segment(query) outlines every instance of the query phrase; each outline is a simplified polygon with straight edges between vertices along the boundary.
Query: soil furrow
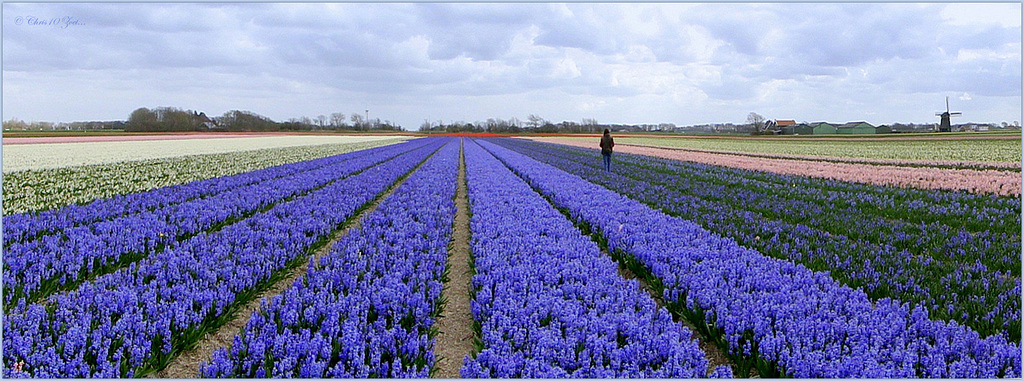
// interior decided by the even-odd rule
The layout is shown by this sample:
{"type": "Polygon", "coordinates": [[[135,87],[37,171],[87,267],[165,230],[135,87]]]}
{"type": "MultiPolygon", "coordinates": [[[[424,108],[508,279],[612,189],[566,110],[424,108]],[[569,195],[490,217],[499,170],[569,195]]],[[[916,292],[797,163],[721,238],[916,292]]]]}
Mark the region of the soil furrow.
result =
{"type": "Polygon", "coordinates": [[[436,360],[433,378],[459,378],[461,366],[466,355],[470,354],[473,349],[474,335],[472,328],[472,316],[470,310],[470,288],[471,270],[469,265],[470,257],[469,238],[470,240],[469,209],[465,171],[465,160],[460,146],[460,161],[458,175],[458,184],[455,202],[457,210],[454,222],[451,248],[447,261],[447,276],[442,293],[446,301],[441,315],[433,326],[439,330],[434,343],[434,351],[436,360]]]}
{"type": "Polygon", "coordinates": [[[411,174],[416,172],[427,161],[431,159],[432,155],[398,179],[391,187],[371,201],[366,208],[344,223],[344,227],[331,234],[331,238],[311,256],[307,257],[306,265],[301,265],[289,270],[290,275],[276,282],[263,292],[239,309],[235,316],[213,332],[207,334],[193,347],[171,360],[165,368],[159,371],[151,373],[148,377],[153,378],[174,378],[178,379],[197,378],[200,365],[209,360],[216,349],[232,345],[234,337],[239,332],[247,325],[253,314],[259,310],[261,301],[282,294],[298,280],[305,276],[309,269],[309,262],[315,263],[330,252],[331,248],[340,240],[360,227],[363,219],[375,210],[382,201],[386,199],[400,187],[411,174]]]}

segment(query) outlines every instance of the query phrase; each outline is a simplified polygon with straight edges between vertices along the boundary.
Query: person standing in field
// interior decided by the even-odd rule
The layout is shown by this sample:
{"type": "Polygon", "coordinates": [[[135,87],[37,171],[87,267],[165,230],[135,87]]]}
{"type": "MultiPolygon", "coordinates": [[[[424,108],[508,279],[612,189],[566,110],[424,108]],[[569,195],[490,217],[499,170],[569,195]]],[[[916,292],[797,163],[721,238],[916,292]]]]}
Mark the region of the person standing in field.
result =
{"type": "Polygon", "coordinates": [[[614,140],[610,135],[610,130],[606,128],[601,139],[600,145],[602,152],[604,167],[606,171],[610,171],[611,156],[614,144],[614,140]]]}

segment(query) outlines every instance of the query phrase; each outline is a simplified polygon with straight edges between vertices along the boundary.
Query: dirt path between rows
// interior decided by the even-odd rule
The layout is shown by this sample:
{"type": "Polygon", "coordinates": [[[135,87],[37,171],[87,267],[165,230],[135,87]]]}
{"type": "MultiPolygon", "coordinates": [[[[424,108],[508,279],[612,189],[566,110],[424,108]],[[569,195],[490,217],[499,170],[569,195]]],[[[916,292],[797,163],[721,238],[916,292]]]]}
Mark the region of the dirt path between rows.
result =
{"type": "Polygon", "coordinates": [[[247,325],[254,312],[259,310],[261,301],[282,294],[298,280],[305,276],[309,269],[308,263],[311,257],[315,264],[323,257],[328,254],[333,246],[343,238],[360,227],[364,218],[377,209],[381,202],[386,199],[405,182],[408,177],[422,166],[432,155],[419,164],[406,176],[400,179],[388,190],[383,194],[372,200],[369,206],[357,216],[345,227],[333,233],[329,241],[317,251],[301,265],[291,270],[291,275],[275,283],[239,310],[234,318],[225,323],[215,332],[209,333],[194,347],[171,360],[167,367],[160,371],[150,374],[148,378],[172,378],[179,379],[198,378],[200,364],[209,360],[216,349],[229,346],[233,343],[234,336],[247,325]]]}
{"type": "Polygon", "coordinates": [[[445,283],[442,293],[447,300],[442,314],[435,323],[438,333],[435,339],[434,348],[436,361],[434,378],[459,378],[464,358],[473,351],[474,333],[472,329],[472,316],[470,310],[470,291],[471,270],[469,265],[470,255],[469,241],[470,237],[469,214],[469,204],[466,179],[465,160],[460,146],[460,160],[458,174],[458,184],[455,201],[457,210],[454,222],[452,240],[453,244],[447,260],[448,278],[445,283]]]}

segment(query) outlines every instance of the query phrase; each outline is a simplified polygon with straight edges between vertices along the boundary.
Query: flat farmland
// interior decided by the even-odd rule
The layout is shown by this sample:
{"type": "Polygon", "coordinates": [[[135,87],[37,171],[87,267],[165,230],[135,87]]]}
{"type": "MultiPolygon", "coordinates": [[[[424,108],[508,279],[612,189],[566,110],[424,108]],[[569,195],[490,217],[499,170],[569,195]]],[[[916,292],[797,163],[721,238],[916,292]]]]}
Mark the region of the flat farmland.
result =
{"type": "Polygon", "coordinates": [[[157,135],[153,136],[108,136],[93,138],[86,137],[10,138],[4,140],[2,165],[5,175],[10,172],[134,161],[177,157],[193,155],[215,154],[265,149],[333,144],[360,143],[392,139],[386,136],[292,136],[216,135],[197,138],[193,135],[157,135]],[[29,144],[20,143],[24,140],[30,140],[29,144]]]}
{"type": "MultiPolygon", "coordinates": [[[[616,144],[682,149],[707,152],[745,154],[755,154],[765,156],[856,161],[913,165],[1003,165],[1020,168],[1022,147],[1020,135],[988,134],[972,135],[923,136],[847,137],[817,136],[812,138],[790,136],[768,137],[664,137],[632,135],[616,138],[616,144]]],[[[594,137],[567,137],[553,138],[576,142],[594,142],[594,137]]]]}
{"type": "MultiPolygon", "coordinates": [[[[616,138],[616,152],[631,153],[720,166],[877,185],[931,189],[957,190],[1006,195],[1021,195],[1021,141],[1019,136],[996,135],[973,135],[835,138],[831,137],[802,138],[784,137],[638,137],[634,135],[616,138]]],[[[586,148],[596,147],[598,139],[593,137],[559,136],[528,138],[537,141],[563,144],[586,148]]]]}
{"type": "MultiPolygon", "coordinates": [[[[883,184],[823,177],[683,159],[660,153],[680,150],[633,146],[619,140],[610,172],[603,169],[595,138],[562,144],[510,138],[451,136],[339,142],[131,160],[4,173],[3,262],[3,376],[53,378],[123,377],[212,378],[567,378],[1019,378],[1021,374],[1021,210],[1018,192],[883,184]],[[17,200],[74,192],[79,194],[8,211],[8,195],[17,200]],[[34,175],[8,192],[9,176],[34,175]],[[661,150],[630,153],[628,147],[661,150]]],[[[954,161],[929,157],[943,163],[922,169],[1016,173],[1017,168],[948,168],[954,161]]],[[[827,163],[922,170],[917,164],[827,163]]],[[[801,164],[812,159],[742,156],[746,159],[801,164]]],[[[919,160],[844,157],[856,160],[919,160]]],[[[173,144],[203,144],[197,139],[173,144]]]]}
{"type": "Polygon", "coordinates": [[[37,211],[147,190],[240,173],[288,163],[313,159],[376,146],[402,142],[406,137],[383,136],[221,136],[199,138],[170,135],[144,136],[100,136],[98,141],[81,137],[46,137],[44,141],[60,140],[64,143],[43,143],[15,144],[20,140],[37,138],[5,139],[3,147],[3,187],[4,215],[29,211],[37,211]]]}

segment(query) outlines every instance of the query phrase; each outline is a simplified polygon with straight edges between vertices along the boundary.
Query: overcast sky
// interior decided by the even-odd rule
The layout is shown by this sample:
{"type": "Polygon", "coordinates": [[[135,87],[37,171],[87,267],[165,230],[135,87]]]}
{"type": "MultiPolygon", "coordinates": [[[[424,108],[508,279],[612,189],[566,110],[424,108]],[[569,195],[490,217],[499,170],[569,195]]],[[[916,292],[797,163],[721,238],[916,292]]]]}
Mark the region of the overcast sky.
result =
{"type": "Polygon", "coordinates": [[[137,107],[173,106],[218,116],[232,109],[249,110],[280,121],[295,117],[360,112],[416,130],[424,120],[467,121],[538,115],[553,122],[592,118],[604,123],[673,123],[680,125],[727,122],[742,123],[752,110],[772,119],[842,122],[864,120],[875,124],[936,122],[948,95],[952,111],[963,111],[959,122],[1010,122],[1021,119],[1021,3],[928,3],[608,4],[554,3],[160,4],[4,3],[2,10],[3,120],[47,121],[124,120],[137,107]]]}

